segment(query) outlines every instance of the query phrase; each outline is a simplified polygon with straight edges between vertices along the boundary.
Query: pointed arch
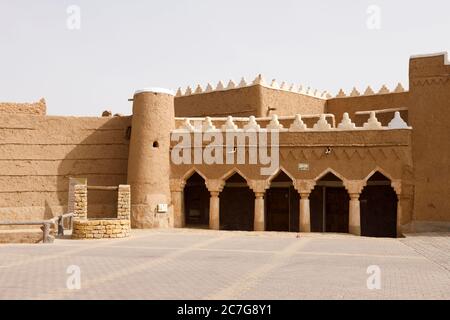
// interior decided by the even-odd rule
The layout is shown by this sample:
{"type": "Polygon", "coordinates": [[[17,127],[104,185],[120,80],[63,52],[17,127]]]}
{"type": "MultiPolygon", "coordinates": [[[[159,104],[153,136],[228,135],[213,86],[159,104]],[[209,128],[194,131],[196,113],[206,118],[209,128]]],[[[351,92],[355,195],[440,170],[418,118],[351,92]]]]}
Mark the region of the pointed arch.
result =
{"type": "Polygon", "coordinates": [[[273,180],[274,179],[282,172],[288,176],[292,181],[294,184],[296,179],[282,166],[280,166],[268,179],[268,183],[270,186],[270,184],[273,180]]]}
{"type": "Polygon", "coordinates": [[[333,169],[331,168],[327,168],[315,178],[314,177],[314,181],[318,181],[326,175],[326,174],[331,173],[337,177],[344,183],[344,182],[348,180],[343,176],[337,172],[333,169]]]}
{"type": "Polygon", "coordinates": [[[396,180],[388,173],[385,170],[378,166],[376,166],[363,180],[367,185],[367,181],[377,172],[381,173],[383,175],[391,181],[391,182],[396,180]]]}
{"type": "Polygon", "coordinates": [[[206,176],[197,168],[196,167],[192,167],[184,174],[182,178],[184,182],[188,182],[186,181],[194,175],[194,173],[196,173],[202,177],[205,181],[207,180],[206,176]]]}
{"type": "Polygon", "coordinates": [[[233,168],[225,173],[225,174],[221,176],[220,180],[221,180],[224,182],[237,173],[239,175],[246,181],[247,185],[249,185],[249,179],[237,168],[235,167],[233,168]]]}

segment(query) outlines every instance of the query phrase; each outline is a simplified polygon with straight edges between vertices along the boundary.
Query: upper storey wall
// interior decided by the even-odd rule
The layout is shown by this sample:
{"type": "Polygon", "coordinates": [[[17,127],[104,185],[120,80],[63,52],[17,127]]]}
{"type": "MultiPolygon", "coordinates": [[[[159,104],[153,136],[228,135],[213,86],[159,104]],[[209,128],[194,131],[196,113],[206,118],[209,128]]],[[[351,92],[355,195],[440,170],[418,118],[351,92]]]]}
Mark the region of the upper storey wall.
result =
{"type": "Polygon", "coordinates": [[[193,91],[189,86],[184,93],[179,88],[175,100],[175,115],[178,117],[203,117],[208,116],[212,117],[235,116],[250,116],[263,117],[275,114],[282,116],[286,116],[298,114],[310,115],[323,113],[325,108],[327,93],[302,87],[290,86],[283,82],[280,87],[274,79],[270,84],[266,83],[263,77],[260,75],[251,83],[247,83],[244,78],[237,86],[232,80],[225,87],[221,81],[214,90],[209,83],[205,91],[200,85],[193,91]]]}
{"type": "MultiPolygon", "coordinates": [[[[366,121],[369,115],[355,115],[356,112],[361,111],[366,111],[397,108],[408,108],[409,104],[409,92],[401,92],[399,93],[394,93],[346,97],[334,98],[327,100],[326,108],[326,112],[334,114],[336,117],[336,121],[341,121],[343,113],[347,112],[357,125],[360,125],[366,121]]],[[[388,113],[381,113],[377,114],[377,118],[384,126],[393,118],[394,112],[390,112],[388,113]]],[[[401,111],[401,115],[404,120],[408,122],[408,110],[404,111],[401,111]]]]}
{"type": "Polygon", "coordinates": [[[216,91],[205,93],[181,96],[175,97],[175,117],[215,116],[225,116],[229,115],[236,116],[244,116],[257,115],[260,108],[261,95],[259,86],[258,85],[242,88],[223,91],[216,91]]]}
{"type": "Polygon", "coordinates": [[[272,114],[276,114],[280,116],[288,116],[298,114],[307,115],[324,113],[325,109],[326,100],[322,98],[312,96],[294,92],[264,87],[261,87],[261,103],[259,116],[268,116],[272,114]]]}
{"type": "Polygon", "coordinates": [[[40,115],[46,115],[46,104],[45,99],[41,99],[39,102],[31,103],[4,103],[0,102],[0,114],[19,114],[40,115]]]}

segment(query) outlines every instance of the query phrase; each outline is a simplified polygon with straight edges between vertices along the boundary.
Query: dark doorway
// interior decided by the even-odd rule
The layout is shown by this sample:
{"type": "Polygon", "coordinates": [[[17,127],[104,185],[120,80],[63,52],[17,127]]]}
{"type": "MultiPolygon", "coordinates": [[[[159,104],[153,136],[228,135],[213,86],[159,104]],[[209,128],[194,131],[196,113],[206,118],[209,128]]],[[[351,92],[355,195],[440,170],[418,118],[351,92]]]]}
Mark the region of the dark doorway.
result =
{"type": "Polygon", "coordinates": [[[187,181],[184,190],[184,198],[185,216],[186,226],[188,227],[209,228],[209,208],[210,194],[205,185],[205,181],[199,174],[195,172],[187,181]]]}
{"type": "Polygon", "coordinates": [[[245,179],[236,172],[234,175],[227,179],[224,187],[220,195],[220,230],[230,230],[253,231],[254,209],[254,199],[255,199],[253,191],[249,188],[245,179]]]}
{"type": "Polygon", "coordinates": [[[325,232],[348,233],[349,213],[349,202],[350,198],[343,184],[342,180],[331,173],[328,173],[319,180],[310,195],[311,232],[325,232]]]}
{"type": "Polygon", "coordinates": [[[294,188],[291,178],[282,171],[272,180],[270,189],[266,191],[266,231],[284,231],[299,232],[299,194],[294,188]]]}
{"type": "Polygon", "coordinates": [[[366,186],[360,196],[361,220],[361,236],[380,237],[391,237],[395,238],[397,235],[397,196],[394,190],[391,186],[391,182],[387,177],[376,171],[368,181],[366,186]]]}

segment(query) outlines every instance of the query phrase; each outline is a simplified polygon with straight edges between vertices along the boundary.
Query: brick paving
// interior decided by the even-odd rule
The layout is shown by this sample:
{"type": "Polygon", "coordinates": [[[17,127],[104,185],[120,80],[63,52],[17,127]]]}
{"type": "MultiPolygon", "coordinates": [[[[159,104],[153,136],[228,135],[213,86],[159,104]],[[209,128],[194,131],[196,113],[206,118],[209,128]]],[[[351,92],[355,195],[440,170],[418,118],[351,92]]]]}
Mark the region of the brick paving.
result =
{"type": "Polygon", "coordinates": [[[410,235],[402,239],[378,239],[335,234],[302,234],[298,237],[292,233],[262,233],[177,229],[173,230],[133,230],[131,238],[108,240],[56,240],[54,244],[18,244],[0,245],[0,299],[450,299],[450,234],[426,234],[410,235]],[[79,266],[81,271],[81,290],[71,290],[66,287],[67,268],[72,265],[79,266]],[[367,266],[378,265],[381,271],[381,288],[372,290],[367,289],[367,266]]]}

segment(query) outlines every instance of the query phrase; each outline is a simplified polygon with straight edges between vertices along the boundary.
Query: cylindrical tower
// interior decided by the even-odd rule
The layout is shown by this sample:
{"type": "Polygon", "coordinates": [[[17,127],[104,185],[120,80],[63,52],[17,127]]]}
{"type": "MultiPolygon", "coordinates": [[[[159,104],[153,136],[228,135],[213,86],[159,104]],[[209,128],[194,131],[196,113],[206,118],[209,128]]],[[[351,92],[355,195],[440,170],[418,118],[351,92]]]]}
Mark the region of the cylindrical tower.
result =
{"type": "Polygon", "coordinates": [[[169,183],[170,171],[170,132],[174,127],[175,123],[174,112],[174,95],[170,90],[155,88],[136,91],[134,95],[131,135],[128,163],[128,183],[131,187],[131,222],[133,228],[147,228],[168,227],[169,223],[170,207],[171,200],[169,183]]]}

